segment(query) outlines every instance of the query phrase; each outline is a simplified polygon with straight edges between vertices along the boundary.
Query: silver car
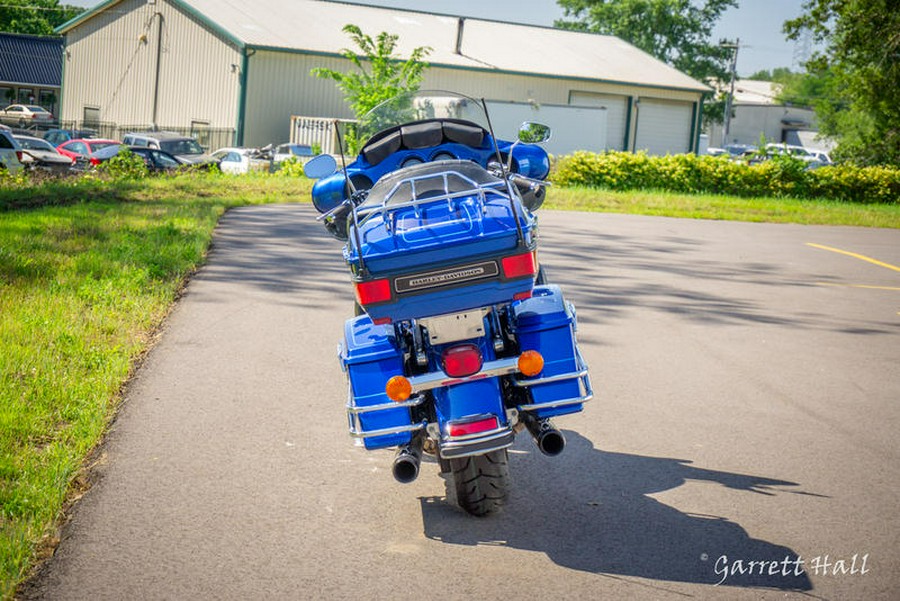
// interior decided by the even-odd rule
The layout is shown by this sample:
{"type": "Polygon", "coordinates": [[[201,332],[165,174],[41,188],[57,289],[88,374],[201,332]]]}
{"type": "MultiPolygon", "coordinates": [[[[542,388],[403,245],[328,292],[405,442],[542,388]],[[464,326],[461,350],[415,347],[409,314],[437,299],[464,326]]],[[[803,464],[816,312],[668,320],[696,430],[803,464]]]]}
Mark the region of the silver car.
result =
{"type": "Polygon", "coordinates": [[[14,135],[14,139],[18,142],[22,149],[22,162],[25,168],[56,173],[67,173],[73,165],[73,161],[70,157],[60,154],[50,143],[43,139],[30,136],[14,135]]]}
{"type": "Polygon", "coordinates": [[[21,160],[23,156],[21,147],[8,130],[0,128],[0,169],[4,169],[11,173],[18,173],[23,167],[21,160]]]}
{"type": "Polygon", "coordinates": [[[210,155],[206,154],[198,142],[192,137],[172,132],[144,132],[140,133],[127,133],[123,139],[123,144],[133,146],[152,148],[163,150],[173,155],[185,163],[201,165],[217,162],[210,155]]]}
{"type": "Polygon", "coordinates": [[[11,124],[20,128],[26,128],[33,124],[48,124],[53,122],[54,118],[52,114],[41,106],[33,105],[13,104],[0,111],[0,121],[11,124]]]}

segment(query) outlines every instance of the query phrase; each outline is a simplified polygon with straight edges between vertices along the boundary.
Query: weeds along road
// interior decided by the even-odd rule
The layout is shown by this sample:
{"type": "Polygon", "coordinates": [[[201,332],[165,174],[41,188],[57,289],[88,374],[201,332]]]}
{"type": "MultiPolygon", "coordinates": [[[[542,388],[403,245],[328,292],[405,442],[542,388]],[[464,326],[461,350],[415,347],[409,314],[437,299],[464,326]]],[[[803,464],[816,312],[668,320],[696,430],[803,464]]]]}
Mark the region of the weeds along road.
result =
{"type": "Polygon", "coordinates": [[[426,463],[417,482],[400,486],[390,476],[392,453],[355,450],[346,432],[346,384],[334,352],[353,301],[338,244],[315,221],[311,206],[245,207],[229,212],[220,224],[208,264],[193,280],[131,386],[97,468],[97,483],[76,506],[56,554],[22,593],[25,599],[416,599],[435,591],[447,599],[501,599],[526,591],[564,598],[804,598],[895,598],[900,588],[896,491],[900,478],[900,407],[900,231],[694,221],[616,215],[550,212],[541,216],[542,261],[578,309],[579,337],[597,395],[584,413],[556,420],[570,442],[563,456],[545,458],[521,435],[510,455],[513,490],[508,510],[497,519],[472,519],[448,502],[436,464],[426,463]]]}

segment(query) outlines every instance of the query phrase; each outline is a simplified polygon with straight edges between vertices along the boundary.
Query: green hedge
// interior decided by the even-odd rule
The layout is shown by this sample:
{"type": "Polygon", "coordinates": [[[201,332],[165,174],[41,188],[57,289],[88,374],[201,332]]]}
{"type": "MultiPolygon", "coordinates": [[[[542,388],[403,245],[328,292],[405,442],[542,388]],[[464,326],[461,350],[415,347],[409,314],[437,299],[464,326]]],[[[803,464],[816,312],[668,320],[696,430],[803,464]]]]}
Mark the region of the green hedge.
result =
{"type": "Polygon", "coordinates": [[[805,162],[786,156],[779,156],[755,165],[736,163],[725,157],[700,156],[687,154],[651,157],[642,152],[636,153],[619,152],[593,153],[581,151],[558,158],[550,179],[561,187],[578,185],[618,190],[655,189],[683,193],[707,193],[751,197],[777,197],[818,198],[865,203],[900,203],[900,169],[885,167],[860,167],[852,165],[841,165],[807,169],[805,162]]]}

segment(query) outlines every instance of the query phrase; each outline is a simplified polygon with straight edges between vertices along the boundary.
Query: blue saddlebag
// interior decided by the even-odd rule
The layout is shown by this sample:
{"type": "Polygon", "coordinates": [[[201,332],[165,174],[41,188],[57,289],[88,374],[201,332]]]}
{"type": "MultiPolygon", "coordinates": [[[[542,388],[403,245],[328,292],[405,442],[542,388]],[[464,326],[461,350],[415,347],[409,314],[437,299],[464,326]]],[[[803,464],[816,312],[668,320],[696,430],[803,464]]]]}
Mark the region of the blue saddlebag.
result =
{"type": "Polygon", "coordinates": [[[573,402],[530,412],[538,418],[545,418],[582,411],[583,407],[581,400],[585,395],[579,373],[584,367],[579,359],[575,337],[575,316],[570,304],[566,303],[559,286],[535,286],[532,298],[514,304],[513,309],[521,351],[538,350],[544,358],[544,370],[534,378],[520,380],[521,384],[527,385],[534,404],[550,403],[570,400],[573,402]],[[540,384],[528,385],[529,380],[539,381],[544,379],[569,374],[573,377],[540,384]]]}
{"type": "Polygon", "coordinates": [[[350,385],[350,398],[348,404],[348,413],[350,418],[351,434],[362,438],[365,448],[371,449],[395,446],[409,442],[411,438],[410,431],[376,436],[366,436],[374,431],[409,426],[411,422],[409,409],[404,407],[392,407],[382,410],[354,414],[356,409],[373,406],[393,404],[385,392],[385,384],[391,376],[403,374],[403,354],[393,343],[393,328],[373,325],[369,317],[364,315],[345,321],[345,337],[340,356],[342,366],[348,373],[350,385]]]}

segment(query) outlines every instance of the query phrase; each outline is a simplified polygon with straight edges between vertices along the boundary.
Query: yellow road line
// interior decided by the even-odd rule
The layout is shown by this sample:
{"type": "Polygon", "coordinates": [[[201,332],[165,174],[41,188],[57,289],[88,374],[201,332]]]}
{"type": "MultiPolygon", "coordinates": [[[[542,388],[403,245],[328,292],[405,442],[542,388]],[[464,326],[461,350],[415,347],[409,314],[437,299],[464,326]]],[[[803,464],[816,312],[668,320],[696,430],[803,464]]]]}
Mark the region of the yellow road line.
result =
{"type": "Polygon", "coordinates": [[[813,243],[806,243],[807,246],[842,254],[868,262],[889,269],[900,272],[900,267],[883,262],[863,255],[839,249],[813,243]]]}
{"type": "Polygon", "coordinates": [[[821,286],[842,287],[860,288],[867,289],[873,289],[895,291],[900,291],[900,287],[893,287],[881,286],[869,285],[847,284],[839,284],[824,282],[817,282],[816,284],[821,286]]]}

